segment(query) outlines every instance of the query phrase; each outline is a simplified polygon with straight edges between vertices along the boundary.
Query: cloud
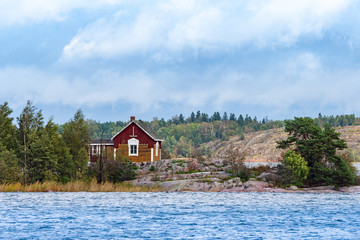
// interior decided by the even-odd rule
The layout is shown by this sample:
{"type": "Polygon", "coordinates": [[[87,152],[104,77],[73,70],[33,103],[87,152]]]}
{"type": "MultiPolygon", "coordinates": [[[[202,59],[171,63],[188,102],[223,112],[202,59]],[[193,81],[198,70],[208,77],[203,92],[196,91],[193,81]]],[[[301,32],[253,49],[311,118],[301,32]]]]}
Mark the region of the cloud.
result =
{"type": "Polygon", "coordinates": [[[122,0],[94,0],[90,1],[84,0],[53,0],[49,1],[45,0],[1,0],[0,17],[1,15],[0,27],[5,27],[14,25],[19,24],[27,24],[38,23],[44,21],[59,21],[63,20],[70,11],[77,9],[84,9],[93,10],[104,6],[113,5],[118,5],[122,3],[122,0]]]}
{"type": "MultiPolygon", "coordinates": [[[[311,52],[304,52],[284,60],[277,60],[268,68],[260,72],[247,72],[231,68],[225,69],[219,66],[201,73],[195,71],[184,73],[166,70],[157,73],[141,70],[125,74],[117,70],[111,69],[97,69],[90,77],[83,74],[75,76],[66,76],[56,72],[46,71],[33,67],[20,68],[10,67],[0,69],[0,79],[11,79],[11,81],[4,82],[0,90],[0,96],[14,105],[22,107],[26,100],[30,99],[37,103],[49,105],[59,104],[64,106],[93,107],[115,105],[120,103],[129,105],[137,112],[145,112],[153,114],[155,108],[157,112],[167,112],[175,106],[185,109],[199,109],[228,110],[229,105],[246,106],[255,109],[267,109],[278,114],[293,112],[298,107],[308,108],[312,111],[336,107],[337,113],[360,111],[360,102],[357,91],[360,87],[359,77],[360,70],[332,69],[325,68],[320,59],[311,52]]],[[[270,113],[261,113],[266,116],[270,113]]]]}
{"type": "Polygon", "coordinates": [[[186,1],[153,1],[149,3],[144,2],[130,5],[124,4],[116,14],[99,19],[82,29],[63,49],[63,59],[96,58],[109,58],[147,54],[155,59],[168,61],[170,56],[174,57],[177,53],[188,49],[207,52],[228,51],[245,47],[260,48],[286,47],[296,43],[302,36],[310,36],[314,38],[321,38],[322,34],[334,24],[338,18],[351,4],[351,0],[333,0],[329,1],[315,0],[299,0],[289,1],[283,0],[261,1],[218,1],[188,0],[186,1]]]}

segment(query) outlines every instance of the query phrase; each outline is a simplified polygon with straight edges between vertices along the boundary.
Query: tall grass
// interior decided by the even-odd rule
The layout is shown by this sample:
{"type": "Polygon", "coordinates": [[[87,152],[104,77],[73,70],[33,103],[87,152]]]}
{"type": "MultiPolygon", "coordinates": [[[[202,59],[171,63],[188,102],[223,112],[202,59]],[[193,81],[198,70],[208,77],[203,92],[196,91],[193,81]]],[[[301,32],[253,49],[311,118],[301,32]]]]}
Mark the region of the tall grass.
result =
{"type": "Polygon", "coordinates": [[[161,188],[156,186],[151,187],[147,186],[136,186],[125,182],[116,184],[108,182],[106,182],[98,185],[96,179],[94,179],[90,182],[86,182],[80,181],[69,182],[65,184],[59,183],[54,181],[38,182],[31,184],[25,185],[20,183],[2,184],[0,186],[0,192],[77,192],[81,191],[88,192],[157,192],[161,191],[161,188]]]}

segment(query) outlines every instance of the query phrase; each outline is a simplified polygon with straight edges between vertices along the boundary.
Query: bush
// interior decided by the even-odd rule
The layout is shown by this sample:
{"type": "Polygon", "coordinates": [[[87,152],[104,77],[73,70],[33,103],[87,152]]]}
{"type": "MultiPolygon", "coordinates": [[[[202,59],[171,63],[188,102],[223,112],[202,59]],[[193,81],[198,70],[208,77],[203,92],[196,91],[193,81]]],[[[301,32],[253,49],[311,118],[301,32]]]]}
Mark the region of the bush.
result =
{"type": "Polygon", "coordinates": [[[156,170],[154,165],[150,165],[152,166],[148,169],[151,171],[155,171],[156,170]]]}
{"type": "Polygon", "coordinates": [[[124,181],[128,180],[132,180],[136,178],[136,173],[134,168],[132,164],[128,161],[122,162],[110,160],[106,160],[105,162],[104,160],[104,179],[105,181],[109,181],[115,183],[124,181]]]}
{"type": "Polygon", "coordinates": [[[301,187],[306,179],[309,173],[309,168],[307,163],[303,157],[292,150],[290,150],[285,153],[284,158],[282,162],[282,165],[280,166],[283,179],[283,183],[288,184],[293,184],[299,187],[301,187]]]}
{"type": "Polygon", "coordinates": [[[199,170],[199,166],[198,161],[199,160],[195,159],[193,161],[188,164],[189,171],[197,171],[199,170]]]}
{"type": "Polygon", "coordinates": [[[233,175],[240,178],[243,182],[244,182],[248,181],[251,176],[251,170],[244,165],[242,165],[235,170],[233,170],[233,175]]]}
{"type": "Polygon", "coordinates": [[[224,161],[223,161],[225,165],[229,164],[231,165],[231,169],[233,176],[238,177],[240,177],[242,181],[246,181],[250,178],[251,174],[251,173],[250,169],[245,166],[244,162],[246,155],[246,151],[242,151],[238,148],[236,148],[232,143],[227,149],[225,153],[225,157],[224,161]]]}

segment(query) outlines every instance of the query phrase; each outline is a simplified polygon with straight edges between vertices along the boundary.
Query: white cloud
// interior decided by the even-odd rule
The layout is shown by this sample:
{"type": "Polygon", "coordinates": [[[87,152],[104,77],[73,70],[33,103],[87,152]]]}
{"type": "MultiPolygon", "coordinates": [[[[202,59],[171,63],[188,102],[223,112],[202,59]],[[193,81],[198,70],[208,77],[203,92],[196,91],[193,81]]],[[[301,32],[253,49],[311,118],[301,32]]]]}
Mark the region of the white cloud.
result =
{"type": "Polygon", "coordinates": [[[16,24],[28,24],[51,20],[59,21],[64,19],[69,11],[76,9],[86,9],[93,10],[103,6],[112,5],[116,5],[121,4],[124,0],[90,0],[92,1],[84,0],[1,0],[0,15],[1,16],[0,27],[4,27],[9,26],[16,24]]]}
{"type": "Polygon", "coordinates": [[[123,4],[123,9],[113,16],[102,18],[84,28],[64,47],[63,58],[113,57],[149,53],[156,56],[160,56],[157,52],[168,51],[172,53],[188,49],[210,51],[221,49],[222,52],[227,49],[238,48],[249,45],[257,48],[283,46],[288,46],[296,42],[299,37],[308,35],[318,38],[337,21],[339,15],[350,6],[351,0],[333,0],[329,1],[317,0],[298,0],[290,1],[284,0],[260,1],[216,1],[188,0],[186,1],[152,1],[150,5],[146,3],[131,5],[123,4]]]}
{"type": "Polygon", "coordinates": [[[152,73],[145,70],[124,74],[115,70],[95,70],[95,74],[90,77],[82,75],[67,77],[58,73],[43,71],[34,67],[22,68],[9,67],[0,69],[0,79],[9,79],[9,81],[3,81],[0,90],[1,99],[11,102],[13,106],[23,106],[26,100],[30,99],[37,103],[49,105],[58,104],[65,106],[90,107],[114,105],[121,103],[125,103],[133,107],[138,112],[166,111],[171,106],[182,106],[182,109],[202,109],[206,108],[224,110],[230,104],[242,105],[257,108],[266,108],[278,113],[291,112],[299,106],[310,104],[318,109],[337,106],[347,112],[360,111],[360,101],[358,95],[360,70],[326,69],[315,54],[307,52],[292,57],[284,61],[280,60],[276,62],[269,68],[257,73],[251,73],[233,69],[224,69],[220,66],[202,73],[190,72],[184,73],[165,71],[158,73],[152,73]]]}

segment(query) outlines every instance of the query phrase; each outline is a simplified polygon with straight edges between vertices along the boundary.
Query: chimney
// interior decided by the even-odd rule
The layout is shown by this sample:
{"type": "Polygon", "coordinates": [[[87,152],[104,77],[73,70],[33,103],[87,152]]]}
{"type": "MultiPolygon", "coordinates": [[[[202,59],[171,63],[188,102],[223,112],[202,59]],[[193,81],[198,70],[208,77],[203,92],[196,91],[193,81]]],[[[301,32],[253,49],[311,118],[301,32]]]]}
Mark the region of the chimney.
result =
{"type": "Polygon", "coordinates": [[[130,119],[130,121],[135,121],[135,116],[131,116],[130,119]]]}

